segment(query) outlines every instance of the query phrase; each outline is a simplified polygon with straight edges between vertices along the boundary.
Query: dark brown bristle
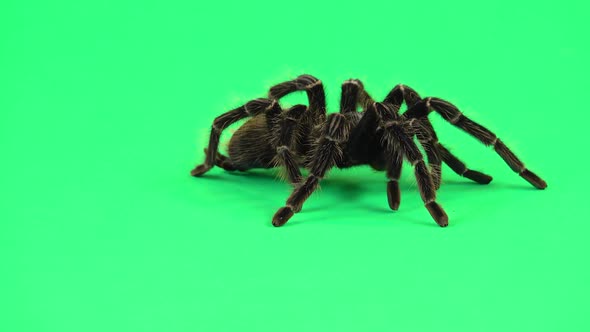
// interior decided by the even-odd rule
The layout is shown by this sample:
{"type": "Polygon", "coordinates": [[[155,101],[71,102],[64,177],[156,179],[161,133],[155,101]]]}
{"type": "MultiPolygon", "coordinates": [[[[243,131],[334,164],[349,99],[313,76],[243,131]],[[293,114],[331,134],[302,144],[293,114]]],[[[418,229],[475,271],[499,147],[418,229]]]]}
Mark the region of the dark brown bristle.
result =
{"type": "Polygon", "coordinates": [[[488,184],[492,181],[492,177],[490,176],[477,171],[471,170],[467,170],[463,175],[463,176],[476,182],[480,184],[488,184]]]}
{"type": "Polygon", "coordinates": [[[491,146],[513,171],[539,189],[545,189],[547,185],[545,181],[527,169],[522,161],[491,131],[464,115],[458,107],[447,101],[434,97],[421,98],[416,91],[405,85],[396,85],[382,102],[375,102],[359,80],[351,79],[343,82],[339,113],[327,114],[324,88],[321,80],[309,75],[302,75],[271,87],[267,98],[258,98],[216,117],[212,125],[204,162],[191,171],[191,176],[201,176],[214,166],[230,171],[244,171],[255,168],[282,168],[294,187],[284,206],[273,215],[272,224],[277,227],[284,225],[299,211],[307,200],[319,187],[320,183],[332,168],[345,168],[368,164],[377,171],[386,171],[388,182],[386,187],[388,204],[392,210],[399,210],[401,199],[399,180],[404,159],[412,166],[420,195],[428,211],[439,226],[444,227],[448,226],[448,216],[436,200],[436,193],[441,183],[441,167],[443,162],[459,175],[481,184],[489,184],[492,180],[491,176],[469,168],[440,142],[428,117],[431,112],[436,112],[446,121],[477,139],[486,146],[491,146]],[[308,99],[307,105],[296,105],[288,109],[282,109],[280,98],[296,91],[304,91],[308,99]],[[218,151],[222,132],[231,125],[248,118],[234,133],[229,141],[227,157],[218,151]],[[310,174],[306,178],[301,173],[302,167],[310,174]],[[406,112],[400,113],[402,103],[406,104],[406,112]],[[424,149],[424,154],[418,147],[414,137],[424,149]]]}
{"type": "Polygon", "coordinates": [[[202,175],[208,171],[211,167],[208,167],[204,164],[200,164],[202,165],[199,165],[192,170],[190,174],[195,177],[198,177],[202,175]]]}
{"type": "Polygon", "coordinates": [[[547,187],[547,183],[538,176],[526,168],[522,173],[518,174],[534,186],[539,189],[544,189],[547,187]]]}
{"type": "Polygon", "coordinates": [[[388,182],[387,187],[387,195],[389,206],[392,210],[398,210],[398,209],[400,205],[400,190],[398,181],[393,180],[388,182]]]}
{"type": "Polygon", "coordinates": [[[278,227],[283,226],[294,214],[294,212],[291,207],[287,206],[281,208],[277,211],[273,217],[272,222],[273,226],[278,227]]]}
{"type": "Polygon", "coordinates": [[[428,210],[433,218],[440,227],[444,227],[448,226],[448,216],[439,204],[433,201],[431,202],[426,204],[425,206],[428,210]]]}

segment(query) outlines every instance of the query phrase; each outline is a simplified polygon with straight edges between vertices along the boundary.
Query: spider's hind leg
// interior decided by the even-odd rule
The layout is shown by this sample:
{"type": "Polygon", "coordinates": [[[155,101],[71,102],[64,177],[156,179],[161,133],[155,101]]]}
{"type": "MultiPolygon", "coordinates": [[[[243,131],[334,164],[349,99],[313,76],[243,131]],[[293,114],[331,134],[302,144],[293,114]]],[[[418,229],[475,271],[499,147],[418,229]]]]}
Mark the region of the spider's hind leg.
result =
{"type": "MultiPolygon", "coordinates": [[[[215,160],[215,166],[219,167],[227,171],[245,171],[245,169],[241,169],[234,165],[235,164],[231,161],[230,157],[226,156],[219,152],[217,152],[215,160]]],[[[208,149],[206,148],[204,150],[206,156],[208,153],[208,149]]]]}
{"type": "Polygon", "coordinates": [[[219,143],[222,131],[232,124],[240,120],[249,116],[253,116],[273,107],[276,102],[269,99],[260,98],[251,101],[233,110],[227,112],[215,118],[211,128],[210,136],[205,160],[203,163],[198,165],[191,171],[191,175],[196,177],[201,176],[211,169],[216,163],[219,143]]]}

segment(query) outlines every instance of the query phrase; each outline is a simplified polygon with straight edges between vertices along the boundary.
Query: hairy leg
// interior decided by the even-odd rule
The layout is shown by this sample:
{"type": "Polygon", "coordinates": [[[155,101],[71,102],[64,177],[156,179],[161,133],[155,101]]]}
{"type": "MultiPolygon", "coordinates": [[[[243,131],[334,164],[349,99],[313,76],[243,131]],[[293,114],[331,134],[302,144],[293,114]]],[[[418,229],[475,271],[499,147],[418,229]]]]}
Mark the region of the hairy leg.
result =
{"type": "MultiPolygon", "coordinates": [[[[397,113],[396,109],[390,103],[375,103],[375,109],[382,122],[381,126],[384,128],[384,138],[387,143],[388,153],[391,158],[388,167],[388,175],[393,184],[388,184],[388,197],[399,198],[399,189],[394,183],[397,183],[396,178],[399,179],[399,173],[398,169],[401,169],[401,159],[398,151],[403,151],[403,155],[413,166],[420,193],[426,208],[439,226],[444,227],[448,226],[448,217],[444,210],[436,201],[436,189],[431,175],[427,168],[419,149],[408,132],[412,130],[408,125],[397,113]]],[[[392,209],[396,207],[393,199],[393,206],[389,205],[392,209]]]]}
{"type": "Polygon", "coordinates": [[[222,131],[229,126],[239,120],[249,116],[253,116],[272,108],[277,102],[269,99],[255,99],[235,109],[218,116],[213,123],[210,134],[206,157],[204,163],[196,166],[191,172],[191,176],[201,176],[213,167],[215,164],[218,151],[219,141],[222,131]]]}
{"type": "Polygon", "coordinates": [[[326,111],[326,107],[325,94],[321,80],[318,79],[310,75],[300,75],[295,79],[278,84],[270,88],[269,93],[269,98],[277,100],[288,94],[297,91],[305,91],[307,94],[309,102],[308,113],[313,119],[320,118],[325,119],[326,111]]]}
{"type": "Polygon", "coordinates": [[[364,86],[360,80],[356,79],[349,79],[342,84],[341,93],[340,109],[340,113],[351,113],[356,112],[357,106],[361,106],[362,109],[365,110],[374,103],[374,101],[364,88],[364,86]]]}
{"type": "Polygon", "coordinates": [[[445,147],[441,144],[437,143],[438,150],[440,151],[444,162],[456,173],[461,176],[467,178],[480,184],[488,184],[492,181],[492,177],[486,174],[467,168],[465,164],[454,155],[445,147]]]}
{"type": "MultiPolygon", "coordinates": [[[[433,180],[436,189],[440,188],[441,180],[441,170],[442,161],[440,153],[433,142],[437,142],[438,140],[436,133],[429,119],[425,117],[412,122],[412,131],[411,135],[416,135],[420,144],[423,148],[426,154],[433,180]]],[[[409,109],[422,99],[420,96],[414,89],[400,83],[391,90],[384,100],[384,102],[392,104],[396,110],[399,110],[404,101],[409,109]]],[[[403,114],[402,118],[406,118],[403,114]]]]}
{"type": "Polygon", "coordinates": [[[297,125],[307,108],[305,105],[297,105],[276,116],[269,129],[273,134],[271,143],[276,150],[276,154],[274,161],[276,165],[284,166],[289,181],[294,184],[298,183],[303,179],[293,149],[295,143],[294,131],[297,125]]]}
{"type": "Polygon", "coordinates": [[[425,117],[433,110],[440,114],[444,119],[474,137],[487,146],[493,146],[495,150],[511,169],[538,189],[545,189],[547,186],[546,182],[534,173],[526,168],[524,164],[497,136],[486,128],[463,115],[455,106],[448,102],[438,98],[430,97],[422,100],[409,109],[404,115],[408,118],[416,118],[425,117]]]}
{"type": "MultiPolygon", "coordinates": [[[[233,163],[230,158],[218,152],[217,151],[214,164],[219,167],[222,168],[227,171],[234,171],[239,170],[233,163]]],[[[204,152],[207,157],[208,152],[208,148],[205,148],[204,152]]]]}
{"type": "Polygon", "coordinates": [[[348,124],[346,118],[340,113],[329,114],[323,130],[322,135],[314,152],[312,161],[309,168],[310,172],[309,176],[300,184],[295,188],[287,200],[286,205],[278,210],[273,217],[272,222],[274,226],[282,226],[293,216],[295,212],[299,211],[304,203],[318,187],[321,180],[325,175],[336,163],[338,158],[342,158],[342,153],[340,144],[345,141],[348,135],[348,124]]]}

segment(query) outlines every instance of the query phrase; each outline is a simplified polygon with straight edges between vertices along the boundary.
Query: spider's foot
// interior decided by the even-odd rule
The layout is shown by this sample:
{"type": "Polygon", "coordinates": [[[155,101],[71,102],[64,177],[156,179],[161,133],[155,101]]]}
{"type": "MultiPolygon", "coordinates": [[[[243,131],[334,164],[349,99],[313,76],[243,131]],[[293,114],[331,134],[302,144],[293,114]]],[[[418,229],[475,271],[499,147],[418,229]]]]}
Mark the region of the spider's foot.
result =
{"type": "Polygon", "coordinates": [[[463,176],[476,182],[480,184],[488,184],[492,181],[492,177],[486,174],[477,171],[471,170],[467,170],[463,175],[463,176]]]}
{"type": "Polygon", "coordinates": [[[425,205],[431,215],[436,222],[440,227],[444,227],[448,226],[448,216],[440,205],[434,201],[433,201],[426,204],[425,205]]]}
{"type": "Polygon", "coordinates": [[[398,210],[398,209],[400,205],[400,190],[398,181],[392,180],[390,180],[387,185],[387,195],[389,206],[392,210],[398,210]]]}
{"type": "Polygon", "coordinates": [[[295,212],[293,210],[290,206],[284,206],[277,211],[273,217],[272,223],[274,227],[279,227],[283,225],[293,216],[295,212]]]}
{"type": "Polygon", "coordinates": [[[199,165],[192,170],[190,174],[195,177],[198,177],[202,175],[212,168],[211,167],[204,164],[200,164],[202,165],[199,165]]]}
{"type": "MultiPolygon", "coordinates": [[[[218,152],[216,153],[215,162],[215,166],[222,168],[227,171],[234,171],[238,169],[236,168],[228,157],[218,152]]],[[[205,155],[208,155],[208,150],[206,147],[204,150],[205,155]]]]}
{"type": "Polygon", "coordinates": [[[547,187],[547,183],[538,176],[526,168],[524,171],[519,174],[522,177],[538,189],[544,189],[547,187]]]}

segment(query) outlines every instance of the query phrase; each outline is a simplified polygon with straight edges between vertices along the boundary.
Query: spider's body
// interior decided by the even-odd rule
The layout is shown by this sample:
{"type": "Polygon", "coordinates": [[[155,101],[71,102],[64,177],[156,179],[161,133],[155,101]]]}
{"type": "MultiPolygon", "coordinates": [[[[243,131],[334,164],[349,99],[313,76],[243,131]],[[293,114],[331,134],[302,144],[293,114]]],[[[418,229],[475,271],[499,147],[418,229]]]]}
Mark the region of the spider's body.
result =
{"type": "Polygon", "coordinates": [[[441,163],[445,163],[458,174],[481,184],[487,184],[492,180],[491,176],[470,169],[439,142],[427,115],[434,110],[446,120],[494,149],[514,171],[537,188],[544,189],[547,183],[526,168],[522,162],[490,131],[466,117],[453,105],[441,99],[431,97],[422,99],[413,89],[402,85],[396,86],[382,102],[375,102],[364,89],[359,80],[347,80],[342,86],[340,113],[326,114],[324,90],[320,81],[309,75],[303,75],[293,80],[278,84],[270,89],[269,98],[255,99],[216,118],[213,124],[205,162],[190,172],[194,176],[200,176],[216,165],[229,171],[256,168],[284,167],[288,177],[295,187],[285,206],[277,211],[273,219],[273,225],[280,226],[300,210],[304,202],[317,188],[321,180],[331,167],[344,168],[360,165],[369,165],[376,170],[385,171],[388,178],[387,195],[390,208],[397,211],[400,203],[400,192],[398,183],[404,158],[410,162],[414,168],[419,190],[426,207],[435,221],[441,226],[448,226],[448,217],[436,200],[436,192],[441,182],[441,163]],[[234,133],[229,144],[229,158],[217,152],[221,131],[231,124],[245,117],[252,117],[234,133]],[[310,106],[296,105],[284,111],[277,101],[287,94],[299,90],[307,91],[310,106]],[[427,167],[421,152],[414,141],[414,136],[423,147],[430,167],[427,167]],[[299,170],[303,167],[309,170],[309,175],[304,181],[299,170]],[[403,101],[407,104],[408,110],[402,114],[398,112],[403,101]],[[359,104],[363,110],[357,113],[359,104]]]}
{"type": "MultiPolygon", "coordinates": [[[[273,168],[279,166],[276,159],[277,151],[271,144],[273,133],[268,131],[266,116],[262,114],[251,118],[240,127],[231,137],[228,148],[228,155],[236,169],[245,170],[253,168],[273,168]]],[[[334,166],[338,168],[346,168],[354,166],[368,164],[377,170],[385,170],[385,152],[381,141],[382,131],[375,133],[370,141],[361,142],[364,144],[349,145],[349,141],[338,142],[338,148],[342,153],[342,158],[336,158],[334,166]]],[[[306,125],[300,124],[293,131],[293,139],[287,148],[294,153],[294,159],[300,168],[308,167],[312,158],[311,152],[321,137],[321,125],[311,129],[310,135],[304,135],[306,125]]],[[[344,115],[353,132],[365,112],[349,113],[344,115]]]]}

